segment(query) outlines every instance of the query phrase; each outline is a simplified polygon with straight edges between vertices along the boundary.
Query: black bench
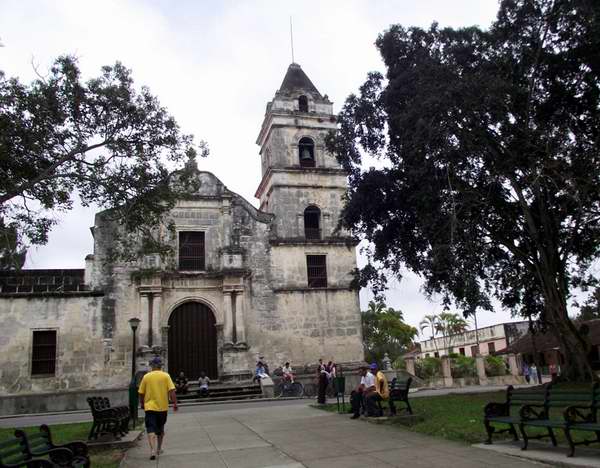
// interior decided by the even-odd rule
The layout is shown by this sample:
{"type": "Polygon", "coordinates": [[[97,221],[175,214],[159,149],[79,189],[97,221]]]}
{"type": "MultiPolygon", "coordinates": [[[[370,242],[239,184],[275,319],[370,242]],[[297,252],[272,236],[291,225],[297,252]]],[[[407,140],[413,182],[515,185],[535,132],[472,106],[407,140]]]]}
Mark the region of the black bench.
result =
{"type": "Polygon", "coordinates": [[[569,451],[566,455],[570,457],[574,455],[576,445],[588,445],[592,443],[600,442],[600,424],[597,419],[597,408],[600,403],[600,388],[596,382],[589,390],[563,390],[555,388],[550,390],[546,401],[543,405],[528,404],[522,407],[520,412],[521,416],[520,428],[524,441],[522,449],[527,450],[529,439],[540,439],[549,437],[553,445],[557,445],[554,429],[562,429],[569,444],[569,451]],[[580,442],[573,442],[571,431],[583,431],[594,432],[596,437],[592,440],[584,440],[580,442]],[[535,427],[547,430],[547,434],[540,434],[533,436],[526,431],[526,427],[535,427]]]}
{"type": "MultiPolygon", "coordinates": [[[[399,379],[395,376],[388,385],[389,395],[388,401],[394,401],[392,402],[400,401],[406,404],[406,412],[409,414],[413,414],[412,409],[408,400],[408,391],[412,382],[412,377],[408,377],[407,379],[399,379]]],[[[383,409],[381,405],[381,401],[377,401],[377,406],[379,410],[379,415],[383,415],[383,409]]]]}
{"type": "Polygon", "coordinates": [[[29,453],[23,450],[21,440],[15,437],[0,443],[0,468],[15,468],[19,467],[38,468],[55,467],[56,465],[49,460],[45,459],[35,458],[29,453]]]}
{"type": "Polygon", "coordinates": [[[513,437],[515,441],[519,440],[518,434],[516,428],[521,422],[521,417],[520,410],[525,405],[544,405],[547,400],[548,394],[551,384],[546,384],[545,386],[532,388],[516,389],[512,386],[508,386],[506,393],[506,399],[504,403],[492,402],[487,404],[484,408],[484,424],[487,435],[486,444],[491,444],[493,435],[509,432],[513,437]],[[509,427],[502,429],[498,429],[497,424],[503,425],[509,427]]]}
{"type": "Polygon", "coordinates": [[[389,399],[394,402],[401,402],[405,403],[407,412],[412,415],[413,412],[408,399],[409,395],[409,390],[413,379],[410,377],[407,379],[399,379],[395,377],[391,380],[389,391],[389,399]]]}
{"type": "Polygon", "coordinates": [[[91,410],[93,418],[93,423],[89,435],[88,440],[97,439],[99,435],[109,433],[113,435],[115,439],[119,439],[127,433],[130,416],[129,407],[123,406],[112,407],[108,398],[104,397],[89,397],[87,400],[91,410]]]}
{"type": "Polygon", "coordinates": [[[50,460],[55,466],[66,467],[76,467],[87,468],[91,465],[88,455],[87,445],[80,441],[76,441],[62,445],[55,445],[52,440],[51,432],[48,426],[42,425],[37,433],[27,435],[23,430],[15,430],[15,437],[20,441],[23,452],[32,457],[43,457],[48,456],[50,460]]]}

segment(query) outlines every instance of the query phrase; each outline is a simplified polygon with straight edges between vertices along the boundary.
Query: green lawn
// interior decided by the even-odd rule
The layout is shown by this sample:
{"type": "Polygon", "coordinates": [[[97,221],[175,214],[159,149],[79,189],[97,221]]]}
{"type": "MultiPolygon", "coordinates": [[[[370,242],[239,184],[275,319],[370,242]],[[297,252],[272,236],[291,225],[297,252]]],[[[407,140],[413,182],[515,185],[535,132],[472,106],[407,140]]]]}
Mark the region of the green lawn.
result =
{"type": "MultiPolygon", "coordinates": [[[[91,427],[91,422],[83,423],[61,424],[50,426],[52,433],[54,443],[59,444],[71,441],[78,440],[86,441],[91,427]]],[[[118,449],[98,450],[92,450],[90,454],[91,463],[94,468],[118,468],[120,461],[123,456],[123,451],[118,449]]],[[[14,428],[0,428],[0,442],[12,437],[14,432],[14,428]]],[[[39,427],[31,427],[21,428],[27,433],[36,432],[39,427]]]]}
{"type": "MultiPolygon", "coordinates": [[[[487,438],[483,423],[483,408],[490,401],[501,402],[505,401],[505,392],[496,392],[494,393],[472,394],[459,394],[429,397],[411,398],[410,400],[414,415],[421,415],[425,419],[410,426],[400,426],[404,429],[469,444],[482,442],[487,438]]],[[[566,441],[561,430],[554,430],[560,445],[566,447],[566,441]]],[[[333,404],[314,407],[333,412],[337,411],[337,405],[333,404]]],[[[590,434],[574,432],[575,440],[586,437],[590,438],[590,434]]],[[[507,439],[511,438],[509,434],[494,435],[494,440],[507,439]]],[[[527,433],[534,435],[540,433],[536,428],[528,428],[527,433]]],[[[549,439],[541,439],[549,443],[549,439]]],[[[349,403],[346,407],[349,411],[349,403]]],[[[397,407],[403,407],[400,403],[397,407]]]]}

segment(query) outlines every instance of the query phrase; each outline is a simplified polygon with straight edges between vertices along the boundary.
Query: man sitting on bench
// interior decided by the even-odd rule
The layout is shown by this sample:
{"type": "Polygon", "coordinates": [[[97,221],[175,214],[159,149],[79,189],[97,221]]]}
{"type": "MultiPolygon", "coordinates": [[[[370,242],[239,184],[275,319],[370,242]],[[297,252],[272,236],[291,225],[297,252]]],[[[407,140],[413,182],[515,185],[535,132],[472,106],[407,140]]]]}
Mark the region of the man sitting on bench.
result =
{"type": "MultiPolygon", "coordinates": [[[[360,368],[360,373],[361,379],[360,383],[357,387],[351,394],[351,404],[353,415],[350,419],[356,419],[360,417],[360,409],[365,405],[369,397],[375,390],[375,376],[369,371],[369,367],[365,365],[360,368]]],[[[372,414],[368,412],[368,406],[367,408],[367,415],[372,417],[372,414]]]]}
{"type": "Polygon", "coordinates": [[[375,362],[370,365],[371,371],[375,375],[376,384],[375,391],[370,394],[367,400],[367,413],[378,416],[383,416],[380,404],[380,402],[386,400],[389,402],[390,414],[392,416],[396,415],[396,409],[393,401],[390,397],[389,386],[385,374],[378,368],[378,364],[375,362]]]}

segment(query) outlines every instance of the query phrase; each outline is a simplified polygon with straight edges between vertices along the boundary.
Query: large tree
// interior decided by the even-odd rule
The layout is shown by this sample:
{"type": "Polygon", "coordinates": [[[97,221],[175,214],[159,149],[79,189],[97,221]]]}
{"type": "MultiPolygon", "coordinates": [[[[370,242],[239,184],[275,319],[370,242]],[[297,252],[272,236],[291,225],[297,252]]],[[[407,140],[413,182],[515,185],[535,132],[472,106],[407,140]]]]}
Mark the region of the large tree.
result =
{"type": "Polygon", "coordinates": [[[565,373],[572,378],[590,378],[592,373],[586,357],[590,345],[567,316],[567,304],[572,288],[592,283],[588,266],[599,256],[600,204],[600,2],[593,0],[502,0],[496,22],[486,31],[477,28],[449,29],[393,26],[376,40],[387,70],[386,76],[372,72],[358,94],[349,96],[339,116],[340,130],[327,144],[350,174],[350,186],[342,223],[373,244],[372,262],[362,284],[387,270],[399,274],[403,265],[423,276],[426,292],[439,294],[469,314],[480,308],[491,310],[492,296],[517,313],[536,316],[558,337],[566,360],[565,373]],[[365,152],[383,160],[382,168],[363,170],[361,165],[365,152]]]}
{"type": "MultiPolygon", "coordinates": [[[[130,71],[121,64],[103,67],[99,76],[86,82],[82,81],[76,58],[66,56],[57,59],[47,76],[41,76],[30,84],[24,84],[15,78],[7,78],[0,70],[0,225],[17,234],[12,240],[18,240],[20,244],[44,244],[59,212],[71,209],[77,196],[85,207],[92,204],[107,209],[117,223],[124,227],[123,232],[138,232],[141,237],[150,238],[152,229],[174,202],[175,195],[169,180],[169,163],[178,163],[185,154],[195,156],[192,136],[182,134],[176,122],[145,86],[136,91],[130,71]]],[[[206,146],[200,143],[201,152],[205,154],[206,146]]],[[[23,245],[16,245],[15,251],[20,252],[23,245]]]]}
{"type": "Polygon", "coordinates": [[[371,301],[368,306],[368,310],[362,312],[363,343],[365,350],[366,358],[369,362],[374,361],[382,362],[381,361],[386,353],[393,362],[402,354],[408,351],[413,339],[417,335],[417,330],[413,327],[405,323],[402,312],[386,306],[384,303],[371,301]]]}

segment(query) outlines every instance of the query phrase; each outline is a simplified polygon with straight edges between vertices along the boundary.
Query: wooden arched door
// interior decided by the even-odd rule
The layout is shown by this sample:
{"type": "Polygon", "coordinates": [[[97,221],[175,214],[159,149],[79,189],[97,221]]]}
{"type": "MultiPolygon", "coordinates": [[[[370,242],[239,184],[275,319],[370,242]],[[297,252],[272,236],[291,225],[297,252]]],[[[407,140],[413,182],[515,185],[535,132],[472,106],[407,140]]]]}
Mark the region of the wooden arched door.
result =
{"type": "Polygon", "coordinates": [[[197,379],[203,370],[212,379],[218,379],[217,364],[217,338],[214,313],[205,305],[198,302],[187,302],[175,308],[169,319],[168,344],[168,365],[170,374],[175,377],[182,371],[191,379],[197,379]]]}

